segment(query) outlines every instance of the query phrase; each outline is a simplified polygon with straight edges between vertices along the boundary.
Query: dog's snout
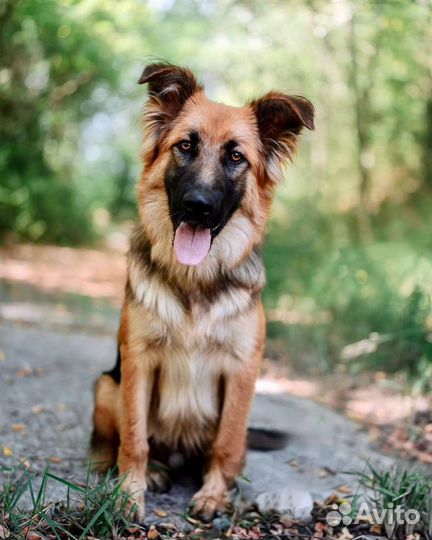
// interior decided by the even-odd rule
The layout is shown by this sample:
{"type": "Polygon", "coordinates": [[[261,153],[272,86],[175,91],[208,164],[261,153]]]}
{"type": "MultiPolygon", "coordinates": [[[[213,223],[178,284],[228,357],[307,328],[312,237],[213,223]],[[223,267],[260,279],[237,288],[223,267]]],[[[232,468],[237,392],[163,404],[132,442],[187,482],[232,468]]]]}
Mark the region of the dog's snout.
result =
{"type": "Polygon", "coordinates": [[[218,199],[217,194],[207,191],[197,189],[193,189],[186,192],[183,197],[183,206],[187,214],[196,219],[209,217],[217,209],[218,203],[218,199]]]}

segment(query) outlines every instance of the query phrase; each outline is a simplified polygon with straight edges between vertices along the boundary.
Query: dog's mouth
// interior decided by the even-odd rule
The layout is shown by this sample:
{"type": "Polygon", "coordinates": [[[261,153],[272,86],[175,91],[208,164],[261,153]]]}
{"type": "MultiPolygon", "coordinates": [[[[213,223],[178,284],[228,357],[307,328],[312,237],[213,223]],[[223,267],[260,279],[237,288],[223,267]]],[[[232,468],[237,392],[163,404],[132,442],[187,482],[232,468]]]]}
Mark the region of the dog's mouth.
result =
{"type": "Polygon", "coordinates": [[[174,250],[177,260],[182,264],[193,266],[195,266],[201,263],[210,251],[212,240],[212,236],[211,229],[203,227],[182,221],[175,231],[174,242],[174,250]]]}

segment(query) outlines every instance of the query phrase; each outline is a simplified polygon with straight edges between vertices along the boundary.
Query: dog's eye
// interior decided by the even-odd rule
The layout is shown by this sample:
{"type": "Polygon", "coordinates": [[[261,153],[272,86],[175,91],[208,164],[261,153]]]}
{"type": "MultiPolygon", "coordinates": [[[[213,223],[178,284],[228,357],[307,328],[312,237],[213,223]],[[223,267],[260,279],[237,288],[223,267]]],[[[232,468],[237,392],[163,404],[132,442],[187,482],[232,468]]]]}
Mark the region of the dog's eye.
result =
{"type": "Polygon", "coordinates": [[[232,151],[230,154],[230,158],[232,162],[238,163],[244,160],[243,156],[240,152],[236,151],[232,151]]]}
{"type": "Polygon", "coordinates": [[[180,141],[177,146],[183,151],[186,152],[190,152],[192,148],[192,146],[191,142],[187,140],[182,140],[184,141],[180,141]]]}

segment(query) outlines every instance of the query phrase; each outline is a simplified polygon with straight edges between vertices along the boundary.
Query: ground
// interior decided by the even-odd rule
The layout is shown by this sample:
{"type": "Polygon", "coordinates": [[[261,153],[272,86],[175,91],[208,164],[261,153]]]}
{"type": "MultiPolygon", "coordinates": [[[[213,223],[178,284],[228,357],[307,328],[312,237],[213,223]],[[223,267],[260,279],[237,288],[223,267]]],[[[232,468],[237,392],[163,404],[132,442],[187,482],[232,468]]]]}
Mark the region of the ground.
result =
{"type": "MultiPolygon", "coordinates": [[[[48,463],[52,472],[64,478],[85,483],[87,471],[87,452],[91,426],[92,386],[97,374],[113,365],[115,354],[115,333],[121,296],[124,262],[122,251],[109,252],[79,251],[62,248],[24,247],[2,251],[0,270],[0,371],[3,384],[0,396],[0,465],[8,468],[22,464],[40,475],[48,463]]],[[[266,359],[264,372],[257,384],[257,392],[250,419],[251,426],[282,429],[289,434],[287,448],[273,452],[249,451],[243,480],[239,483],[241,498],[257,505],[261,512],[275,510],[284,515],[303,519],[309,517],[314,500],[323,500],[333,493],[345,496],[354,489],[353,478],[347,471],[363,470],[367,459],[387,466],[397,458],[386,441],[376,435],[376,427],[392,413],[396,424],[413,404],[390,390],[370,393],[370,388],[379,388],[379,381],[364,387],[346,383],[349,392],[336,391],[344,385],[340,378],[323,381],[287,378],[283,369],[266,359]],[[340,411],[356,417],[357,421],[347,418],[340,411]]],[[[148,524],[170,520],[177,528],[191,527],[182,515],[196,486],[186,479],[177,484],[166,494],[148,495],[148,524]]],[[[65,486],[51,482],[47,498],[55,500],[65,496],[65,486]]],[[[424,452],[424,462],[431,453],[424,452]]]]}

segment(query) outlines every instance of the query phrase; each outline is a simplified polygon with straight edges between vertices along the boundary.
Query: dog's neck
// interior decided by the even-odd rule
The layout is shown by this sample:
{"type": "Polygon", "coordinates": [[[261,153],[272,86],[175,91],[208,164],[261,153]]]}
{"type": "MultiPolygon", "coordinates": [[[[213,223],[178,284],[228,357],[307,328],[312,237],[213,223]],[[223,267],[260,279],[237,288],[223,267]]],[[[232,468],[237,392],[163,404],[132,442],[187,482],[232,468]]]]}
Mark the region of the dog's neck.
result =
{"type": "MultiPolygon", "coordinates": [[[[242,256],[238,254],[231,254],[222,236],[216,238],[208,257],[202,264],[195,267],[182,265],[176,261],[171,244],[167,246],[167,239],[161,239],[162,246],[153,246],[146,234],[143,223],[138,223],[132,231],[128,256],[129,274],[129,281],[133,277],[133,273],[141,273],[158,280],[171,289],[181,298],[185,294],[208,301],[226,289],[233,286],[248,290],[254,294],[259,294],[265,282],[265,273],[260,253],[260,244],[253,245],[250,241],[246,244],[248,249],[243,251],[242,256]],[[219,262],[218,258],[219,252],[226,252],[228,256],[219,262]],[[212,253],[213,248],[218,253],[212,253]]],[[[227,230],[227,237],[229,238],[231,231],[227,230]]]]}

